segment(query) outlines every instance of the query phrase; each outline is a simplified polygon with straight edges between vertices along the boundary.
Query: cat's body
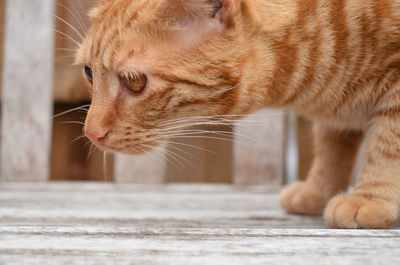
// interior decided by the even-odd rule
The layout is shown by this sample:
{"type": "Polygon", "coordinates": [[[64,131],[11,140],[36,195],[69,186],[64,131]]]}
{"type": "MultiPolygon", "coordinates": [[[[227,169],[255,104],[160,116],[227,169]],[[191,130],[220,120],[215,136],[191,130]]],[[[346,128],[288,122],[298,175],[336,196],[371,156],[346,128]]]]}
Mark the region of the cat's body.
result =
{"type": "Polygon", "coordinates": [[[368,122],[378,106],[388,83],[391,83],[400,77],[400,1],[368,1],[354,0],[332,1],[326,0],[314,1],[262,1],[257,1],[260,6],[264,6],[263,28],[267,39],[267,46],[274,45],[278,48],[271,47],[278,69],[269,77],[267,83],[271,80],[277,80],[266,91],[276,90],[282,93],[266,105],[294,110],[322,123],[341,129],[365,130],[368,126],[368,122]],[[288,8],[288,6],[296,6],[295,2],[305,6],[288,8]],[[280,20],[278,28],[273,22],[280,20]],[[284,70],[278,65],[285,64],[284,70]],[[281,13],[288,14],[282,18],[281,13]]]}
{"type": "Polygon", "coordinates": [[[315,121],[315,160],[307,182],[295,184],[284,191],[280,202],[287,211],[297,213],[321,213],[328,202],[325,212],[325,219],[332,227],[353,228],[387,227],[395,222],[400,212],[400,0],[191,0],[102,0],[92,13],[93,25],[87,38],[78,52],[78,63],[86,65],[86,73],[93,84],[93,102],[86,124],[86,133],[97,145],[117,151],[136,153],[149,148],[170,136],[175,129],[186,127],[191,116],[243,114],[265,107],[293,110],[315,121]],[[364,168],[353,195],[334,195],[347,189],[358,148],[364,136],[367,142],[364,168]]]}

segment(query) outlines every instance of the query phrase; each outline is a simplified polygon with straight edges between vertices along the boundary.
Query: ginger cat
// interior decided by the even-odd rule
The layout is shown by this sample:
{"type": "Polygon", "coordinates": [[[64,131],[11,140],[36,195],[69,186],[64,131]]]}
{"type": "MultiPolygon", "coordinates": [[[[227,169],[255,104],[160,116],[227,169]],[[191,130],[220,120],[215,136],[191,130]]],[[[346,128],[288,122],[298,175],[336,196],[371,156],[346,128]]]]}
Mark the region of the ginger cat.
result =
{"type": "Polygon", "coordinates": [[[134,154],[147,151],[194,122],[199,116],[213,119],[220,115],[247,114],[264,107],[293,110],[312,119],[315,124],[315,160],[307,181],[297,183],[284,190],[281,196],[281,206],[290,213],[318,214],[323,212],[328,225],[335,228],[387,228],[396,222],[400,208],[400,0],[101,0],[91,12],[92,26],[77,53],[76,63],[83,66],[93,99],[86,121],[85,133],[98,148],[134,154]],[[364,138],[367,142],[364,168],[352,194],[346,194],[359,145],[364,138]]]}

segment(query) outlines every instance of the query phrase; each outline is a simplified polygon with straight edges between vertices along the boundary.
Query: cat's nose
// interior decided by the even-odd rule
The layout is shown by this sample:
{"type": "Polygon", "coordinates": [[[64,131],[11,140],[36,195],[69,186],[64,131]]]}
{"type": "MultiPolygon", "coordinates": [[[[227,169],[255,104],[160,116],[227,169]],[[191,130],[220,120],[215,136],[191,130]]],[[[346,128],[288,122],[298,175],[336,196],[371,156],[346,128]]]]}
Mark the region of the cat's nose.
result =
{"type": "Polygon", "coordinates": [[[85,127],[85,134],[87,138],[94,143],[100,145],[104,145],[106,138],[109,134],[110,132],[108,129],[104,128],[91,128],[85,127]]]}

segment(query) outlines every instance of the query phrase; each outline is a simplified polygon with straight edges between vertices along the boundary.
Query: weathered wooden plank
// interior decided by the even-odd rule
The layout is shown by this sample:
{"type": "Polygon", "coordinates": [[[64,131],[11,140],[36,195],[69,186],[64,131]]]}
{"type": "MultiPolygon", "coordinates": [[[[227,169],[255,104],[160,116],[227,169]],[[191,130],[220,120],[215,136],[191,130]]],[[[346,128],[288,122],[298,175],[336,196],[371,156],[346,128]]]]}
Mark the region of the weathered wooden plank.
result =
{"type": "Polygon", "coordinates": [[[185,138],[175,137],[170,141],[176,144],[169,144],[167,151],[169,153],[166,177],[167,182],[172,182],[215,183],[232,183],[233,167],[232,155],[233,149],[232,138],[232,127],[221,125],[203,125],[193,127],[189,130],[194,130],[209,131],[204,133],[193,135],[189,138],[185,138]]]}
{"type": "Polygon", "coordinates": [[[50,184],[0,184],[0,264],[151,264],[346,264],[400,264],[400,230],[339,230],[323,229],[322,217],[312,217],[287,215],[277,206],[279,188],[262,186],[252,187],[241,187],[225,185],[137,185],[75,184],[54,183],[50,184]]]}
{"type": "Polygon", "coordinates": [[[136,156],[132,156],[121,154],[116,154],[114,162],[114,174],[115,174],[114,178],[116,182],[121,183],[163,183],[165,180],[166,165],[166,161],[163,156],[164,150],[156,150],[145,154],[136,156]]]}
{"type": "Polygon", "coordinates": [[[82,75],[82,69],[79,67],[73,66],[74,59],[74,54],[73,50],[77,48],[75,41],[80,42],[83,36],[85,36],[89,23],[89,17],[86,15],[90,7],[94,6],[96,0],[78,0],[63,0],[58,2],[57,0],[56,13],[61,19],[56,19],[56,28],[58,32],[56,35],[56,51],[55,66],[54,99],[56,102],[71,103],[79,103],[83,101],[89,101],[90,97],[82,75]],[[68,38],[64,35],[71,36],[68,38]]]}
{"type": "Polygon", "coordinates": [[[2,161],[1,175],[3,180],[23,181],[28,180],[43,181],[49,178],[49,156],[51,132],[51,122],[53,71],[54,36],[53,31],[54,22],[53,15],[55,1],[51,0],[32,1],[28,0],[6,0],[6,20],[4,54],[2,121],[2,145],[1,149],[2,161]]]}
{"type": "Polygon", "coordinates": [[[285,136],[286,138],[284,112],[273,110],[262,110],[240,121],[235,125],[234,148],[234,184],[263,184],[278,185],[284,183],[284,173],[285,165],[284,161],[285,151],[285,136]]]}
{"type": "Polygon", "coordinates": [[[298,119],[298,124],[297,128],[298,132],[297,134],[298,144],[298,153],[299,157],[298,164],[298,180],[304,180],[306,179],[312,163],[314,154],[313,153],[313,143],[312,126],[312,122],[303,117],[299,116],[298,119]]]}
{"type": "MultiPolygon", "coordinates": [[[[144,186],[126,185],[58,185],[52,184],[32,187],[28,185],[22,187],[13,185],[2,186],[0,194],[0,224],[11,223],[36,224],[51,224],[55,225],[66,224],[73,225],[93,223],[108,225],[120,224],[138,227],[154,226],[189,227],[272,227],[294,227],[299,220],[299,216],[288,216],[278,208],[277,188],[261,187],[245,187],[241,188],[223,185],[218,186],[198,185],[191,186],[185,185],[174,185],[160,186],[148,185],[144,186]],[[38,211],[38,206],[47,211],[38,211]],[[16,207],[19,211],[15,212],[16,207]]],[[[325,227],[321,218],[302,218],[304,227],[325,227]]]]}

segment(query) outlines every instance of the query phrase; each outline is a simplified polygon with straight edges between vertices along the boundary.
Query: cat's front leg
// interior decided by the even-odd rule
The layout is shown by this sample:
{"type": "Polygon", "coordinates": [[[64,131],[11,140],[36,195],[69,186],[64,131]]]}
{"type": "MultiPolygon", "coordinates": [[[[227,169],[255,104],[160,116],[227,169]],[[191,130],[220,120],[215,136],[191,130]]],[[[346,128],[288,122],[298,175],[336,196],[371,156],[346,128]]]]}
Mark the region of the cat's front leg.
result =
{"type": "Polygon", "coordinates": [[[386,228],[392,225],[397,219],[399,214],[400,194],[400,113],[381,112],[376,115],[372,121],[372,125],[368,133],[368,144],[365,156],[365,164],[359,180],[356,184],[354,193],[351,195],[342,194],[335,197],[329,202],[325,211],[325,220],[331,227],[338,228],[386,228]]]}
{"type": "Polygon", "coordinates": [[[339,192],[344,191],[348,188],[352,171],[356,156],[362,137],[361,133],[342,131],[319,125],[314,125],[313,135],[314,137],[314,152],[315,156],[312,167],[306,182],[298,182],[290,186],[283,191],[280,198],[281,205],[288,213],[309,214],[322,214],[327,202],[335,195],[339,192]]]}

